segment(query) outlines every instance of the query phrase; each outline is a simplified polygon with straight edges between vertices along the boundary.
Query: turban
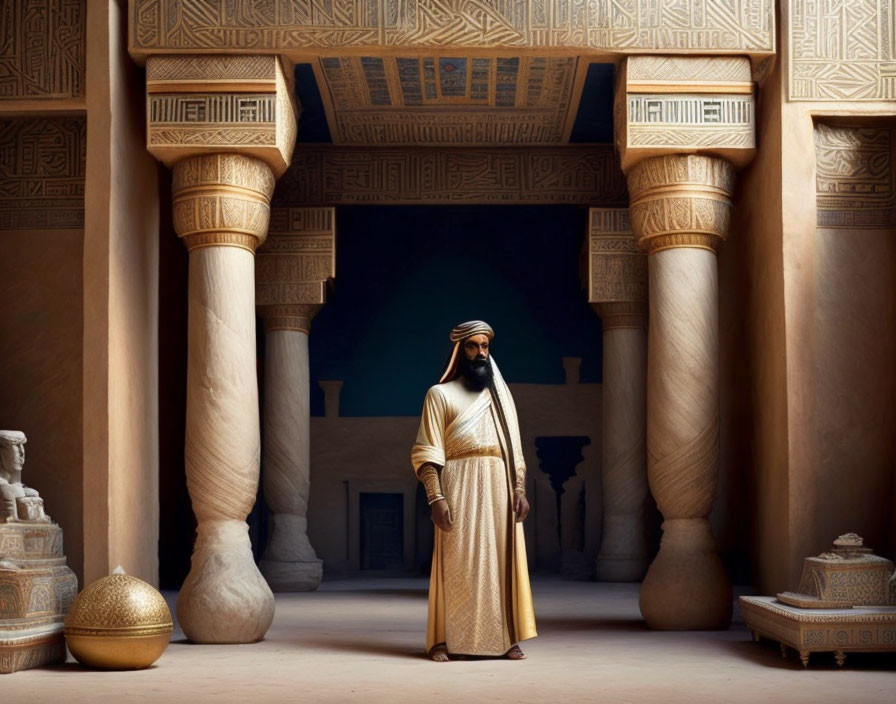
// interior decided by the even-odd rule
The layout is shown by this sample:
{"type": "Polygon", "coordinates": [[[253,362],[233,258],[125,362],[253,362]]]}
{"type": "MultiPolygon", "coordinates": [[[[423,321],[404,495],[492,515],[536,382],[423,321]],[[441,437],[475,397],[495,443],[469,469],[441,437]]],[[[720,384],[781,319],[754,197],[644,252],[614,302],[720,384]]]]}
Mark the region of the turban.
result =
{"type": "Polygon", "coordinates": [[[439,383],[451,380],[456,374],[461,342],[466,339],[474,335],[483,334],[487,335],[491,341],[494,337],[494,331],[489,324],[483,321],[475,320],[462,323],[457,325],[452,329],[449,337],[454,346],[448,365],[441,377],[439,383]]]}
{"type": "Polygon", "coordinates": [[[479,334],[486,334],[490,339],[494,339],[494,332],[490,325],[483,321],[474,320],[459,324],[453,328],[450,334],[450,342],[457,343],[471,336],[479,334]]]}

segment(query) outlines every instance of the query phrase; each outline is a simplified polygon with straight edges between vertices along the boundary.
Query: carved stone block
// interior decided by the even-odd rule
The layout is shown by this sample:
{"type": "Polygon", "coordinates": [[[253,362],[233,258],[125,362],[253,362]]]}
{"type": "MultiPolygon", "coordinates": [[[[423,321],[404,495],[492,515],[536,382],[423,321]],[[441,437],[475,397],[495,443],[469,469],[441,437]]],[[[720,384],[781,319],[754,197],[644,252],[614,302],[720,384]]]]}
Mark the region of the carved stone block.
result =
{"type": "Polygon", "coordinates": [[[637,162],[653,156],[694,151],[721,156],[736,166],[742,166],[751,159],[755,149],[755,107],[749,59],[736,57],[677,57],[648,56],[627,58],[617,90],[615,116],[617,137],[623,169],[627,170],[637,162]]]}
{"type": "Polygon", "coordinates": [[[291,91],[278,58],[274,56],[160,56],[147,59],[147,148],[154,156],[170,166],[185,157],[220,152],[235,151],[264,160],[277,176],[288,166],[297,133],[296,112],[291,91]]]}

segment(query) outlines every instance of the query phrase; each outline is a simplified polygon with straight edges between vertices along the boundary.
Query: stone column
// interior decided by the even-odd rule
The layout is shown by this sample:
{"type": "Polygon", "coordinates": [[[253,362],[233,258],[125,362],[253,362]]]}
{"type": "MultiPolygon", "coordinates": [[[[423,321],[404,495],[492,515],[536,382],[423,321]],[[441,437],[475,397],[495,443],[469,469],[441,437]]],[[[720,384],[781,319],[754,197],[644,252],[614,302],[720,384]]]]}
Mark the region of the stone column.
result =
{"type": "Polygon", "coordinates": [[[251,642],[262,638],[273,618],[273,595],[255,566],[245,520],[254,504],[257,491],[259,452],[258,394],[256,368],[254,292],[254,248],[266,233],[274,177],[269,167],[260,160],[236,154],[189,157],[175,164],[173,178],[174,223],[189,250],[188,337],[186,460],[187,483],[198,525],[191,570],[178,596],[177,615],[187,637],[198,642],[251,642]]]}
{"type": "Polygon", "coordinates": [[[596,561],[597,579],[601,581],[641,581],[647,568],[648,557],[645,508],[648,492],[646,462],[646,376],[647,272],[646,257],[638,247],[631,230],[627,209],[591,209],[588,258],[589,266],[588,292],[590,301],[603,320],[603,374],[602,453],[603,525],[600,551],[596,561]]]}
{"type": "Polygon", "coordinates": [[[718,557],[707,519],[715,497],[718,468],[719,408],[718,289],[715,247],[727,234],[734,169],[725,160],[701,156],[663,156],[641,162],[629,173],[632,224],[640,242],[649,250],[650,316],[648,355],[647,419],[648,474],[650,487],[664,518],[660,551],[645,577],[641,592],[641,610],[650,627],[700,629],[728,627],[732,607],[731,586],[718,557]]]}
{"type": "Polygon", "coordinates": [[[191,641],[206,643],[248,643],[262,639],[274,616],[274,597],[254,562],[245,520],[256,499],[260,450],[255,333],[255,249],[266,238],[275,177],[286,169],[295,139],[295,113],[278,58],[269,56],[211,57],[150,57],[147,62],[148,149],[173,169],[173,225],[189,251],[187,420],[185,456],[188,488],[198,525],[190,572],[177,599],[177,619],[191,641]]]}
{"type": "Polygon", "coordinates": [[[326,280],[335,275],[334,208],[293,208],[274,212],[269,240],[257,256],[257,302],[265,332],[264,401],[264,450],[262,460],[262,477],[265,500],[274,513],[270,539],[259,567],[273,591],[310,591],[316,589],[322,578],[322,563],[308,540],[307,515],[310,487],[310,403],[308,338],[312,319],[324,302],[326,280]]]}
{"type": "Polygon", "coordinates": [[[632,229],[649,262],[649,311],[647,397],[647,448],[649,485],[664,519],[661,546],[643,581],[639,605],[649,627],[661,629],[704,629],[727,628],[732,612],[731,586],[716,551],[708,520],[716,492],[719,450],[718,282],[715,249],[728,233],[735,166],[749,162],[755,146],[754,106],[749,61],[741,58],[665,57],[628,58],[617,95],[617,126],[622,165],[628,180],[632,229]]]}

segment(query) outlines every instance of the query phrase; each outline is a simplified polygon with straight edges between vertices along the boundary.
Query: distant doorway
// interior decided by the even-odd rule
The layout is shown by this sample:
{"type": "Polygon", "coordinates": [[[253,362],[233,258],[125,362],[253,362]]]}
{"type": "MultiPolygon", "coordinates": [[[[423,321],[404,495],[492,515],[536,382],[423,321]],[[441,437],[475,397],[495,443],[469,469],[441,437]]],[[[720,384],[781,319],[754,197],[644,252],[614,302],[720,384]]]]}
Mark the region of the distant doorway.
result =
{"type": "Polygon", "coordinates": [[[399,493],[384,493],[360,492],[360,554],[362,570],[402,570],[404,566],[404,546],[403,495],[399,493]]]}

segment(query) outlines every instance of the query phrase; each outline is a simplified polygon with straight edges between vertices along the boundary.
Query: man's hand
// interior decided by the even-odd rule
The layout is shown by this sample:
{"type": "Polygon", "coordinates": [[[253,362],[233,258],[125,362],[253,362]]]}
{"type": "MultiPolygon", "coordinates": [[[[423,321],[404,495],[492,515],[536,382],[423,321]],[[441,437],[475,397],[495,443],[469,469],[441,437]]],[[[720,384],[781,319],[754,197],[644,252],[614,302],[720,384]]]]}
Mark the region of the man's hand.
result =
{"type": "Polygon", "coordinates": [[[520,493],[515,493],[514,497],[513,506],[516,517],[516,521],[520,522],[524,521],[528,514],[530,509],[529,503],[524,495],[520,493]]]}
{"type": "Polygon", "coordinates": [[[432,520],[439,529],[445,532],[450,532],[453,527],[453,522],[451,518],[450,510],[446,499],[441,499],[431,504],[432,516],[432,520]]]}

